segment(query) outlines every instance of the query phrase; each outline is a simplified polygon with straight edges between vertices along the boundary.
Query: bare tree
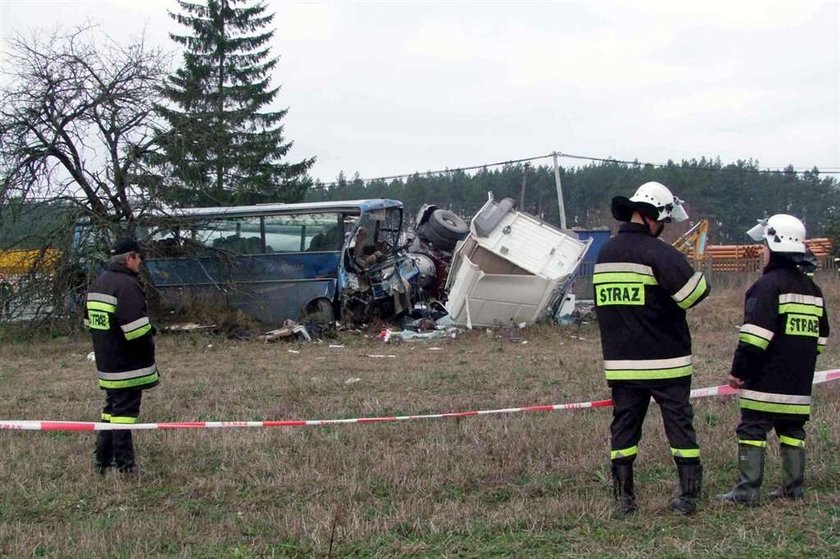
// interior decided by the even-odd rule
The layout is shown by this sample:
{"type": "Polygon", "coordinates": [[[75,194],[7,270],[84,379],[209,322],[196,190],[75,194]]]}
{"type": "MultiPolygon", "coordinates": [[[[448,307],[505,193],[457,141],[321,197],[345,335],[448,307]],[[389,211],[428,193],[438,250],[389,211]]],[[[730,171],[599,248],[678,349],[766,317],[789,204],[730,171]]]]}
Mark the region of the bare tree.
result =
{"type": "MultiPolygon", "coordinates": [[[[141,38],[123,46],[108,38],[96,37],[93,27],[87,26],[67,32],[14,37],[7,43],[2,85],[0,89],[0,209],[29,208],[37,202],[70,209],[77,215],[86,216],[96,229],[109,229],[117,233],[126,228],[131,229],[134,219],[148,208],[150,200],[138,177],[144,176],[143,159],[152,150],[154,141],[154,105],[159,99],[159,88],[168,71],[168,60],[158,49],[148,49],[141,38]]],[[[66,230],[67,224],[56,224],[66,230]]],[[[49,227],[40,229],[48,234],[49,227]]]]}
{"type": "Polygon", "coordinates": [[[64,34],[57,33],[25,39],[19,36],[9,40],[6,73],[8,84],[0,89],[0,153],[3,181],[2,197],[64,199],[76,205],[93,219],[130,220],[136,215],[131,200],[141,195],[134,181],[143,157],[152,148],[154,104],[158,98],[158,88],[167,70],[166,60],[159,50],[149,50],[141,39],[123,47],[108,38],[97,43],[89,26],[64,34]]]}

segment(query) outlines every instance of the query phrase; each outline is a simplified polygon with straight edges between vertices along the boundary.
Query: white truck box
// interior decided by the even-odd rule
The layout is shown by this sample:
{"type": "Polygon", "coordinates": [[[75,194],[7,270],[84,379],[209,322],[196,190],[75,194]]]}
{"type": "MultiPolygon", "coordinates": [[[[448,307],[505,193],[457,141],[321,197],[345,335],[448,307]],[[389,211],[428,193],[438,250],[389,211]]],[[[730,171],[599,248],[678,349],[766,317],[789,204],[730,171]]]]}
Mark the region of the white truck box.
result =
{"type": "Polygon", "coordinates": [[[531,215],[515,210],[510,198],[497,202],[491,198],[471,220],[469,236],[456,247],[446,285],[449,295],[446,308],[455,323],[470,328],[478,326],[495,326],[533,322],[554,315],[564,300],[591,240],[580,241],[573,232],[561,230],[531,215]]]}

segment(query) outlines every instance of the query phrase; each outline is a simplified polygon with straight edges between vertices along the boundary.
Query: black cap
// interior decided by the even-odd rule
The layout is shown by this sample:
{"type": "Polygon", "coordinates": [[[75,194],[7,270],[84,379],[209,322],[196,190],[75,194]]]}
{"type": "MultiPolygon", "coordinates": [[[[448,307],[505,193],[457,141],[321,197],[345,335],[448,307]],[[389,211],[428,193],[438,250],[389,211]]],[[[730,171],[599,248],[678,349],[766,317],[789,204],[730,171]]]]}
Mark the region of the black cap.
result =
{"type": "Polygon", "coordinates": [[[110,251],[111,256],[129,253],[131,252],[142,253],[141,247],[135,239],[130,237],[125,237],[118,240],[113,246],[110,251]]]}

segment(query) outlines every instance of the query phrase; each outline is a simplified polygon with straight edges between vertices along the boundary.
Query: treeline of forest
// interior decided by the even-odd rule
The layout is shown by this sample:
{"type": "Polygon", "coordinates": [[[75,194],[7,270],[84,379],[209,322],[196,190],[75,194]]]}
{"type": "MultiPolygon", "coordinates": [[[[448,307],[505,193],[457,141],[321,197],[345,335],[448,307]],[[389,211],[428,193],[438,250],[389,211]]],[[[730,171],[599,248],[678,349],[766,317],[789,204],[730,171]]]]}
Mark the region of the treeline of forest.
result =
{"type": "MultiPolygon", "coordinates": [[[[641,183],[655,180],[666,185],[680,198],[684,200],[692,221],[705,217],[711,222],[710,241],[723,244],[747,242],[743,234],[759,218],[776,213],[791,213],[805,221],[810,237],[834,234],[840,195],[836,179],[821,175],[817,169],[800,173],[789,167],[782,171],[764,170],[753,160],[724,164],[718,159],[702,158],[659,166],[608,161],[576,167],[560,167],[560,173],[567,226],[589,228],[614,225],[609,209],[609,202],[614,195],[630,196],[641,183]]],[[[472,216],[487,200],[487,193],[491,191],[496,199],[510,197],[519,202],[524,182],[524,210],[555,224],[560,222],[553,166],[514,164],[470,172],[458,170],[437,174],[416,174],[403,179],[365,181],[357,176],[348,180],[342,173],[333,184],[316,183],[306,192],[305,201],[371,198],[390,198],[403,201],[409,217],[425,202],[452,210],[466,217],[472,216]]]]}

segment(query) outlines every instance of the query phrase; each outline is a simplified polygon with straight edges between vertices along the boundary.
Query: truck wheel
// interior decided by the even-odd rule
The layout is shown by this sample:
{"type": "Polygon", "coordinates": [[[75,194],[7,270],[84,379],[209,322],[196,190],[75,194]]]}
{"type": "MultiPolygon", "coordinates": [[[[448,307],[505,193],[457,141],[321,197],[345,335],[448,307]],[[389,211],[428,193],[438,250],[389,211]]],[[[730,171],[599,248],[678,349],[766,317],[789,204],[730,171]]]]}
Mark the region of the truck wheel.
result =
{"type": "Polygon", "coordinates": [[[433,212],[429,218],[428,227],[432,229],[441,237],[454,241],[458,241],[464,239],[469,232],[469,227],[465,221],[459,216],[452,211],[438,209],[433,212]]]}
{"type": "Polygon", "coordinates": [[[420,232],[421,237],[422,237],[434,245],[438,249],[446,251],[452,251],[457,243],[457,239],[453,239],[440,235],[438,230],[431,226],[433,222],[429,221],[422,228],[420,232]]]}
{"type": "Polygon", "coordinates": [[[436,209],[429,217],[427,226],[432,229],[441,237],[457,241],[466,237],[469,232],[469,226],[462,218],[453,212],[446,210],[436,209]]]}

